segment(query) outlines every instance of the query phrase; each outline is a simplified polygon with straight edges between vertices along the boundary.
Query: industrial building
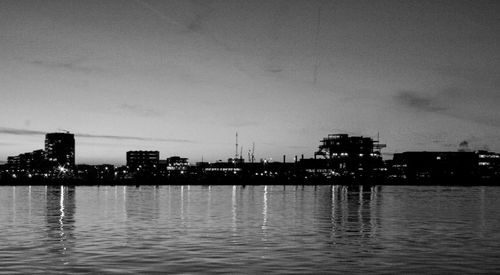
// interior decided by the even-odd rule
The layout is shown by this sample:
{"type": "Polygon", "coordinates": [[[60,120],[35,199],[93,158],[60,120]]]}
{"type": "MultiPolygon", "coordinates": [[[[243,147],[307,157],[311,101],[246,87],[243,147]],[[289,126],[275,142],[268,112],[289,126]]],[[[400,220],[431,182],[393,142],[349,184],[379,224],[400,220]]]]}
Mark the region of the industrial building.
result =
{"type": "Polygon", "coordinates": [[[382,170],[384,165],[381,157],[380,150],[386,146],[384,144],[380,144],[378,140],[374,140],[370,137],[354,136],[350,136],[347,134],[331,134],[322,139],[318,151],[314,153],[314,160],[304,161],[304,164],[309,163],[317,167],[328,170],[335,175],[344,176],[366,177],[375,175],[382,170]],[[320,157],[323,161],[317,159],[320,157]]]}

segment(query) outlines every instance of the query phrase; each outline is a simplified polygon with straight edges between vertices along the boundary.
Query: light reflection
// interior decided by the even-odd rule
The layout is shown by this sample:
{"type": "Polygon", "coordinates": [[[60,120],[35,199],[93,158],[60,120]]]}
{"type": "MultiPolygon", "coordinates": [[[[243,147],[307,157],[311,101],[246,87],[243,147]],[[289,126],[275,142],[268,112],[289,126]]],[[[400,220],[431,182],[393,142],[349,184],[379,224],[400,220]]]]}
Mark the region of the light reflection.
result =
{"type": "Polygon", "coordinates": [[[332,225],[335,221],[336,219],[336,202],[337,192],[338,186],[331,185],[331,202],[332,200],[331,207],[331,221],[332,225]]]}
{"type": "Polygon", "coordinates": [[[49,253],[58,254],[57,258],[60,264],[70,264],[71,260],[71,251],[73,247],[74,236],[73,238],[75,207],[75,187],[70,187],[60,185],[62,186],[47,186],[45,194],[46,198],[46,206],[47,232],[49,240],[58,240],[57,245],[52,244],[48,245],[49,253]]]}
{"type": "MultiPolygon", "coordinates": [[[[60,235],[61,241],[63,240],[64,236],[64,226],[63,219],[65,215],[64,210],[64,186],[61,186],[60,195],[60,215],[59,219],[60,229],[60,235]]],[[[66,247],[64,246],[62,250],[66,250],[66,247]]],[[[64,244],[64,242],[63,241],[63,246],[64,244]]]]}
{"type": "Polygon", "coordinates": [[[181,186],[181,204],[180,202],[181,206],[181,220],[184,221],[184,186],[181,186]]]}
{"type": "Polygon", "coordinates": [[[17,187],[13,186],[12,201],[13,202],[12,205],[13,221],[15,224],[16,220],[16,211],[15,207],[16,203],[16,188],[17,187]]]}
{"type": "Polygon", "coordinates": [[[372,186],[370,190],[370,199],[369,203],[370,219],[370,226],[372,231],[372,235],[376,234],[377,228],[377,217],[376,208],[378,204],[377,198],[377,188],[376,186],[372,186]]]}
{"type": "Polygon", "coordinates": [[[186,214],[187,212],[189,216],[190,202],[190,185],[188,185],[187,188],[187,197],[186,195],[187,199],[186,208],[186,214]]]}
{"type": "MultiPolygon", "coordinates": [[[[360,187],[359,185],[358,196],[358,217],[358,221],[363,221],[363,185],[361,185],[360,187]]],[[[361,223],[360,226],[360,232],[363,232],[364,230],[364,223],[361,223]]]]}
{"type": "Polygon", "coordinates": [[[376,234],[376,230],[378,226],[376,218],[377,214],[376,212],[378,205],[377,197],[376,193],[377,187],[360,185],[358,186],[331,186],[331,194],[328,196],[331,201],[331,213],[329,213],[331,221],[331,233],[330,237],[334,244],[337,237],[364,237],[369,238],[376,234]]]}
{"type": "Polygon", "coordinates": [[[235,231],[236,231],[236,187],[237,186],[233,185],[232,190],[232,230],[235,231]]]}
{"type": "Polygon", "coordinates": [[[263,205],[263,210],[262,215],[263,213],[263,219],[262,230],[266,230],[267,229],[268,211],[268,207],[267,203],[268,197],[268,187],[267,184],[264,188],[263,205]]]}
{"type": "Polygon", "coordinates": [[[480,189],[480,230],[479,230],[481,238],[482,237],[484,237],[483,233],[484,233],[486,225],[485,212],[485,188],[483,185],[480,189]]]}
{"type": "Polygon", "coordinates": [[[109,188],[110,187],[106,186],[104,192],[104,208],[103,213],[104,211],[104,216],[107,217],[108,215],[108,194],[109,188]]]}
{"type": "Polygon", "coordinates": [[[123,219],[126,220],[127,218],[127,212],[126,208],[127,202],[126,204],[127,198],[126,200],[127,190],[127,186],[123,186],[123,201],[122,206],[123,210],[122,211],[123,215],[123,219]]]}

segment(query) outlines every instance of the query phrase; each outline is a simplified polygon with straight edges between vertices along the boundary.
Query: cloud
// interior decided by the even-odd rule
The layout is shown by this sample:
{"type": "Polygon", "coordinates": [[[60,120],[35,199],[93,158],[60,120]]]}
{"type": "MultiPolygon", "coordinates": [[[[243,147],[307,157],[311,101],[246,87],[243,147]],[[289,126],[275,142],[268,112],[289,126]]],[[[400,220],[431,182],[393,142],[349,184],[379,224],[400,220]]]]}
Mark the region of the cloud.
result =
{"type": "Polygon", "coordinates": [[[152,117],[162,116],[164,114],[159,111],[155,109],[151,108],[149,108],[136,104],[130,104],[124,103],[119,106],[119,108],[123,111],[129,112],[139,116],[152,117]]]}
{"type": "Polygon", "coordinates": [[[123,140],[127,140],[148,141],[155,141],[170,142],[191,143],[192,141],[184,139],[159,138],[150,138],[133,136],[129,136],[107,135],[89,134],[83,133],[75,133],[75,136],[79,137],[88,138],[101,138],[106,139],[123,140]]]}
{"type": "Polygon", "coordinates": [[[264,68],[264,70],[268,72],[273,74],[277,74],[283,72],[284,70],[284,68],[276,64],[271,64],[273,65],[269,65],[264,68]]]}
{"type": "Polygon", "coordinates": [[[394,95],[393,98],[397,104],[416,110],[431,113],[436,113],[465,121],[472,122],[492,127],[500,127],[500,121],[499,112],[497,107],[500,102],[500,97],[497,90],[489,89],[483,89],[478,87],[474,88],[468,88],[449,87],[434,92],[435,96],[429,96],[419,92],[410,90],[403,90],[394,95]]]}
{"type": "Polygon", "coordinates": [[[437,112],[446,110],[446,107],[440,106],[435,98],[424,95],[422,95],[415,91],[404,90],[400,91],[395,95],[393,97],[398,103],[402,105],[414,109],[429,112],[437,112]]]}
{"type": "MultiPolygon", "coordinates": [[[[75,137],[88,138],[106,139],[117,140],[124,140],[147,141],[171,142],[180,143],[191,143],[194,141],[184,139],[164,138],[153,138],[132,136],[116,135],[89,134],[87,133],[74,133],[75,137]]],[[[10,128],[6,127],[0,127],[0,134],[7,134],[28,136],[31,135],[44,135],[48,132],[43,131],[23,129],[10,128]]]]}
{"type": "Polygon", "coordinates": [[[46,132],[34,130],[22,129],[10,128],[4,127],[0,127],[0,134],[4,134],[21,135],[45,135],[46,133],[46,132]]]}
{"type": "Polygon", "coordinates": [[[445,112],[442,113],[455,118],[494,127],[500,127],[500,121],[499,112],[497,107],[500,102],[500,97],[497,90],[493,89],[484,89],[478,86],[478,87],[465,88],[451,87],[444,89],[437,93],[436,98],[440,100],[440,102],[446,102],[451,108],[445,112]]]}
{"type": "Polygon", "coordinates": [[[85,60],[84,58],[75,59],[63,61],[36,60],[27,61],[29,62],[27,63],[37,66],[50,69],[64,70],[73,72],[84,73],[88,73],[99,72],[103,70],[101,68],[87,65],[84,64],[85,60]]]}

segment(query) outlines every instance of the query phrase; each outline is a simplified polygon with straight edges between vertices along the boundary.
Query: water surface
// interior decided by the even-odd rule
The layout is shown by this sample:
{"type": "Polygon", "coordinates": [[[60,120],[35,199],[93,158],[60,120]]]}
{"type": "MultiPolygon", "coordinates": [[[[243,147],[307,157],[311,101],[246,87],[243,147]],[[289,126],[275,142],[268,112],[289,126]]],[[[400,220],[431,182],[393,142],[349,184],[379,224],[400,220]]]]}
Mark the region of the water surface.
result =
{"type": "Polygon", "coordinates": [[[405,186],[348,187],[342,186],[143,186],[73,187],[51,186],[8,186],[0,188],[0,274],[53,273],[177,273],[300,273],[327,272],[331,273],[402,272],[425,273],[495,273],[500,269],[500,187],[427,187],[405,186]]]}

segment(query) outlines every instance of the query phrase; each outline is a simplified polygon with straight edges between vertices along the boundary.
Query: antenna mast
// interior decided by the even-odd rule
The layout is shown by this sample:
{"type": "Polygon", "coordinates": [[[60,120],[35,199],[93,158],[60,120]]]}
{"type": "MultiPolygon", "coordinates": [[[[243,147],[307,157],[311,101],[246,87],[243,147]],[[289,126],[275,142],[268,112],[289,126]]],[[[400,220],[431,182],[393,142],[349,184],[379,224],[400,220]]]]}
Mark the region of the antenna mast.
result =
{"type": "Polygon", "coordinates": [[[238,134],[236,131],[236,136],[235,151],[235,160],[238,159],[238,134]]]}
{"type": "Polygon", "coordinates": [[[255,142],[253,142],[252,145],[251,160],[252,164],[253,163],[255,159],[254,155],[255,149],[255,142]]]}

